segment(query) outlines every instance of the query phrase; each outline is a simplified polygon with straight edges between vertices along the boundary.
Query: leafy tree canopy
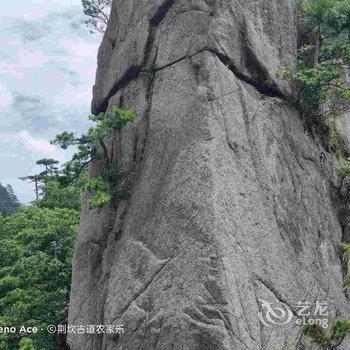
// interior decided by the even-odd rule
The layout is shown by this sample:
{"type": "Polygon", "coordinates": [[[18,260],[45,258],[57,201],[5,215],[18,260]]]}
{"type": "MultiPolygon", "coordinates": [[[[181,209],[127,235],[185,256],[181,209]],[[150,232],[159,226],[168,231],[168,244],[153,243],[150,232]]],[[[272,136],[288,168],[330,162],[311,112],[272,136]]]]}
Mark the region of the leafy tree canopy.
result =
{"type": "MultiPolygon", "coordinates": [[[[75,234],[79,218],[79,212],[73,209],[61,208],[47,209],[32,205],[22,209],[12,217],[0,217],[0,324],[18,327],[22,325],[36,326],[45,330],[32,336],[32,340],[24,340],[19,343],[21,349],[32,349],[34,344],[36,349],[53,349],[53,338],[48,335],[45,328],[50,324],[65,324],[67,316],[67,306],[70,289],[71,269],[71,263],[75,238],[75,234]]],[[[0,339],[3,349],[17,349],[17,345],[20,340],[17,336],[3,335],[0,339]]]]}

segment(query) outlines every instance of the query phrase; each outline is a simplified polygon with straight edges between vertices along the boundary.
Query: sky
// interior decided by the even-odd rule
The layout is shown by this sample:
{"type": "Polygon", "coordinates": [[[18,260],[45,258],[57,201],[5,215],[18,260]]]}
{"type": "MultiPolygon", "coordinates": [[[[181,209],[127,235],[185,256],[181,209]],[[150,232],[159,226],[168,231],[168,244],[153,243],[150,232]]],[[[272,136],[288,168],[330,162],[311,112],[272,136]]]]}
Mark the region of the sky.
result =
{"type": "Polygon", "coordinates": [[[95,77],[97,50],[102,37],[98,34],[91,34],[85,24],[80,0],[40,0],[12,1],[2,1],[0,9],[0,181],[3,185],[10,184],[21,202],[27,203],[34,199],[33,185],[18,179],[21,177],[38,172],[42,169],[34,164],[37,160],[43,158],[54,158],[63,163],[69,159],[71,152],[62,150],[50,144],[50,140],[63,131],[84,132],[89,127],[88,116],[90,111],[91,93],[95,77]]]}

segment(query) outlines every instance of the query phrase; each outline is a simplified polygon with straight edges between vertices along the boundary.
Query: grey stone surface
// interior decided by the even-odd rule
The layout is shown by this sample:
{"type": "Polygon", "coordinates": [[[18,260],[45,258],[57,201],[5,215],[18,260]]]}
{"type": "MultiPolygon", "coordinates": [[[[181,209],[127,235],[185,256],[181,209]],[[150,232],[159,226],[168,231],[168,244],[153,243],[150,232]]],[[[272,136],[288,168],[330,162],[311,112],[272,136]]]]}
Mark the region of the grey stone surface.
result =
{"type": "MultiPolygon", "coordinates": [[[[275,77],[277,68],[294,62],[296,51],[296,4],[292,0],[258,1],[175,1],[157,26],[149,23],[162,2],[114,1],[112,16],[99,53],[99,64],[94,92],[93,110],[100,111],[107,99],[108,105],[121,105],[136,109],[137,121],[109,139],[109,147],[116,163],[124,169],[133,168],[128,199],[119,202],[117,209],[91,210],[84,206],[75,253],[69,323],[78,325],[99,324],[124,324],[125,334],[69,335],[71,350],[150,350],[305,349],[299,327],[295,324],[298,301],[328,301],[331,318],[349,317],[349,301],[344,293],[340,253],[342,230],[337,213],[337,201],[331,183],[334,158],[306,133],[298,112],[277,96],[290,88],[275,77]],[[257,315],[263,310],[260,299],[289,308],[293,311],[293,320],[285,325],[263,326],[257,315]],[[130,79],[111,96],[110,92],[132,65],[156,69],[155,80],[144,77],[130,79]]],[[[343,350],[350,346],[344,342],[343,350]]],[[[96,163],[93,173],[99,169],[96,163]]]]}
{"type": "Polygon", "coordinates": [[[0,182],[0,215],[4,212],[10,215],[14,214],[19,208],[20,207],[20,203],[17,198],[15,194],[11,185],[7,185],[3,186],[0,182]]]}
{"type": "Polygon", "coordinates": [[[343,146],[348,155],[349,153],[350,155],[350,111],[347,111],[342,117],[337,120],[336,125],[336,129],[341,138],[343,146]]]}

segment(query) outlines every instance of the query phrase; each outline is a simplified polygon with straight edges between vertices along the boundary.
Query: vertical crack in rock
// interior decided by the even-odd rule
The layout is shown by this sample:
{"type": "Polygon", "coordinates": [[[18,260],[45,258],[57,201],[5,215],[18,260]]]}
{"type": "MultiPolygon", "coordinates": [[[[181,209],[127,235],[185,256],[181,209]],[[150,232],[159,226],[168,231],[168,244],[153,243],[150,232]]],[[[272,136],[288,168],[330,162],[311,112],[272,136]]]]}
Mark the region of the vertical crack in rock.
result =
{"type": "Polygon", "coordinates": [[[139,77],[142,67],[145,67],[148,62],[148,59],[153,45],[155,29],[162,21],[173,4],[176,0],[167,0],[161,5],[153,16],[150,20],[149,36],[145,48],[144,61],[141,66],[134,65],[129,68],[124,74],[114,85],[110,90],[107,95],[99,105],[92,110],[92,114],[97,114],[106,111],[108,106],[109,100],[120,90],[127,86],[129,82],[139,77]]]}
{"type": "MultiPolygon", "coordinates": [[[[149,122],[150,112],[152,104],[152,102],[154,79],[150,79],[147,81],[146,94],[146,98],[147,104],[145,109],[144,118],[144,128],[143,137],[142,148],[141,148],[139,161],[142,161],[143,155],[145,151],[148,133],[149,133],[149,122]]],[[[152,46],[153,48],[154,40],[154,29],[151,28],[151,31],[149,37],[149,49],[150,51],[152,46]]],[[[150,64],[149,59],[149,57],[150,53],[146,53],[144,61],[145,65],[150,64]]],[[[150,63],[153,71],[154,62],[150,63]]]]}
{"type": "MultiPolygon", "coordinates": [[[[163,6],[161,10],[157,10],[161,15],[156,15],[152,18],[158,18],[157,16],[161,16],[161,20],[156,23],[150,21],[149,31],[144,52],[144,58],[141,66],[132,66],[116,84],[107,96],[101,109],[107,109],[110,98],[116,94],[121,89],[127,86],[130,81],[139,78],[141,69],[142,67],[146,67],[152,71],[153,71],[155,57],[152,63],[151,60],[151,56],[154,45],[156,32],[156,24],[158,25],[165,15],[171,4],[168,4],[169,6],[163,6]]],[[[139,157],[137,157],[138,152],[137,148],[138,142],[137,142],[139,135],[135,138],[133,154],[134,154],[133,159],[137,168],[135,170],[137,175],[133,179],[133,183],[131,187],[133,188],[141,172],[143,155],[145,151],[147,139],[147,134],[149,127],[149,117],[152,101],[152,93],[154,81],[153,77],[147,80],[146,93],[146,99],[147,103],[144,114],[143,121],[145,131],[143,134],[143,140],[141,144],[141,149],[139,157]],[[140,164],[138,168],[136,164],[140,164]]],[[[118,221],[118,227],[114,229],[113,235],[115,239],[115,241],[120,238],[124,231],[125,221],[124,220],[128,213],[129,205],[129,200],[123,204],[125,205],[121,210],[122,213],[118,221]]],[[[149,285],[165,266],[168,261],[167,261],[156,272],[148,284],[136,295],[132,299],[125,310],[126,310],[135,299],[147,289],[149,285]]],[[[105,295],[102,309],[103,311],[105,309],[106,299],[106,295],[105,295]]],[[[113,341],[118,341],[119,337],[113,341]]]]}
{"type": "Polygon", "coordinates": [[[151,19],[150,22],[152,26],[158,26],[165,17],[168,11],[171,7],[174,4],[175,0],[166,0],[158,9],[154,15],[151,19]]]}
{"type": "MultiPolygon", "coordinates": [[[[143,139],[141,149],[138,157],[138,148],[137,150],[138,143],[138,139],[139,135],[135,136],[134,149],[133,151],[134,155],[133,159],[136,167],[142,160],[146,145],[148,129],[149,129],[149,115],[151,107],[152,101],[152,91],[154,82],[154,78],[148,78],[146,85],[146,99],[147,103],[144,114],[143,119],[144,131],[143,135],[143,139]]],[[[146,67],[152,71],[153,71],[154,62],[150,62],[152,51],[154,45],[156,26],[150,26],[143,57],[144,55],[143,61],[141,67],[146,67]]],[[[123,213],[120,223],[121,228],[118,229],[118,236],[119,238],[123,231],[124,219],[127,214],[128,206],[126,206],[123,213]]],[[[133,183],[135,183],[141,171],[141,166],[140,164],[136,170],[137,175],[133,178],[133,183]]],[[[137,76],[133,77],[133,79],[139,77],[140,67],[138,69],[137,76]]]]}

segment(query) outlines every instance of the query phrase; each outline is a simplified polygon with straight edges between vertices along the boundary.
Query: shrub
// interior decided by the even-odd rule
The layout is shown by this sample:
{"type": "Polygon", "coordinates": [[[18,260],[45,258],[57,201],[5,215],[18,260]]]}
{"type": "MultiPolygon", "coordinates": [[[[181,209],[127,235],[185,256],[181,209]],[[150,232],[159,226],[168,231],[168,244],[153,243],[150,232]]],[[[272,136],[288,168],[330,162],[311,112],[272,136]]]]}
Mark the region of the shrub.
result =
{"type": "Polygon", "coordinates": [[[304,332],[310,339],[311,343],[316,344],[323,349],[328,350],[334,349],[339,346],[343,341],[346,336],[350,334],[350,320],[335,320],[327,331],[319,325],[309,325],[304,328],[304,332]]]}
{"type": "Polygon", "coordinates": [[[197,62],[193,62],[192,64],[192,68],[196,70],[199,70],[201,66],[201,64],[197,62]]]}
{"type": "Polygon", "coordinates": [[[146,67],[142,67],[139,74],[140,76],[147,77],[151,79],[154,79],[155,77],[155,72],[151,69],[146,67]]]}

